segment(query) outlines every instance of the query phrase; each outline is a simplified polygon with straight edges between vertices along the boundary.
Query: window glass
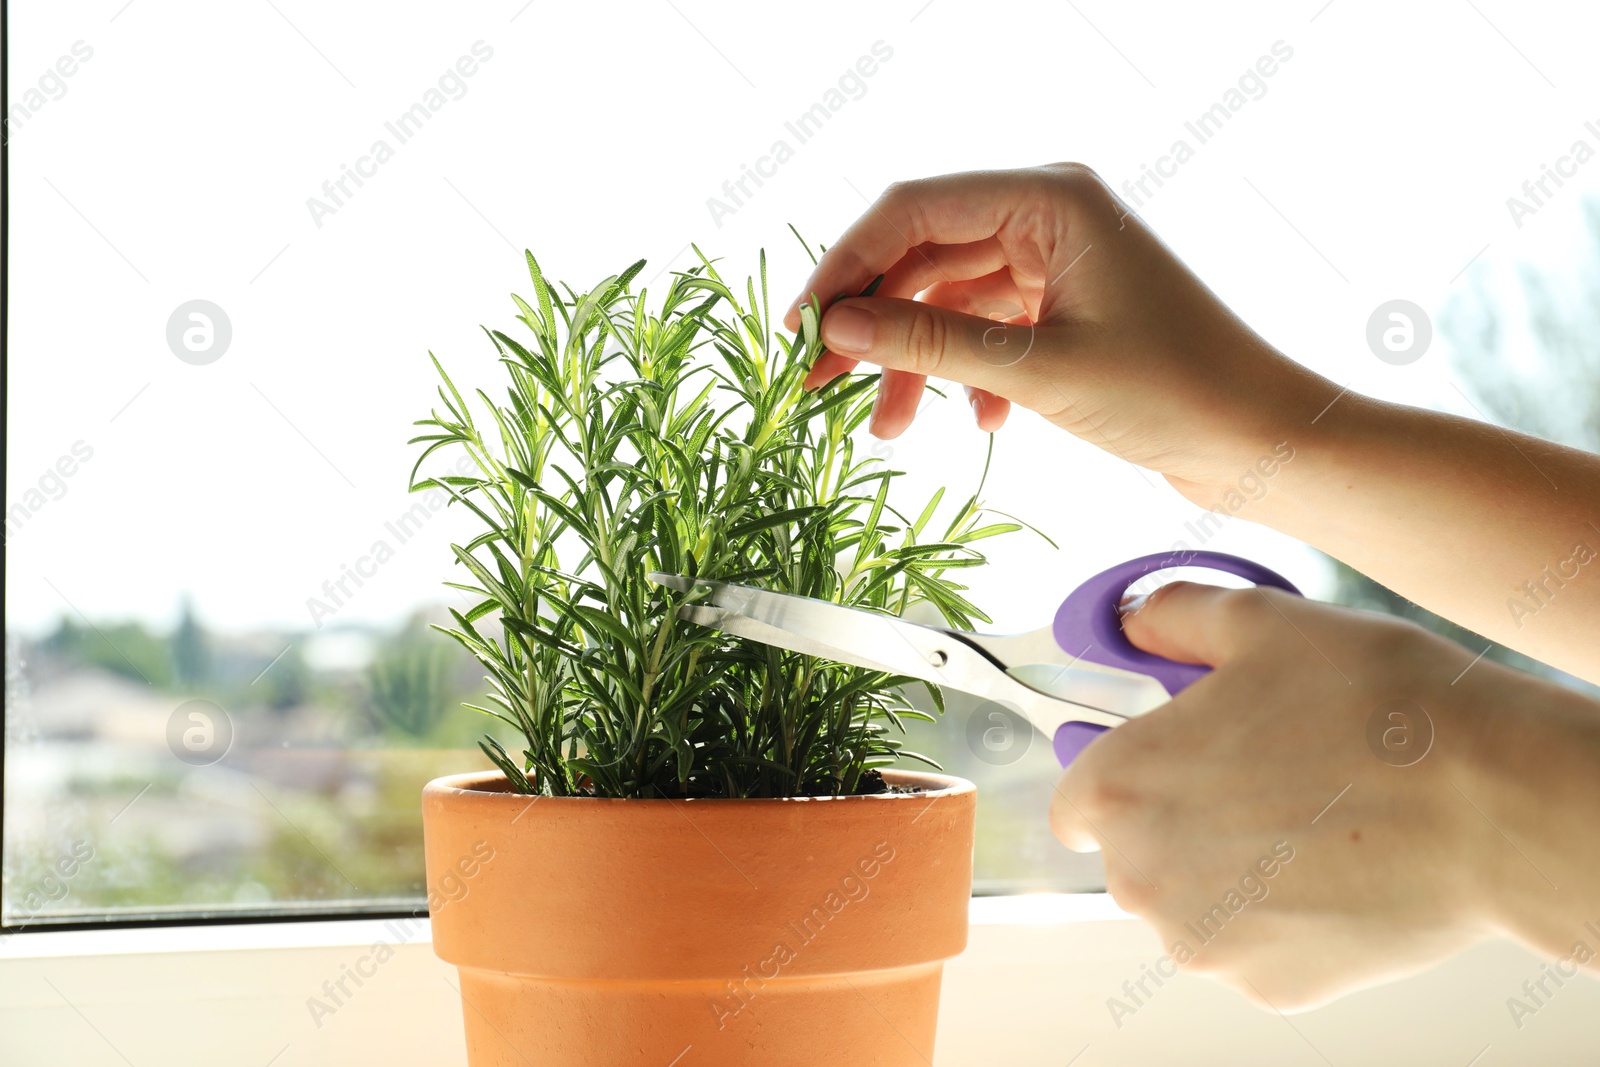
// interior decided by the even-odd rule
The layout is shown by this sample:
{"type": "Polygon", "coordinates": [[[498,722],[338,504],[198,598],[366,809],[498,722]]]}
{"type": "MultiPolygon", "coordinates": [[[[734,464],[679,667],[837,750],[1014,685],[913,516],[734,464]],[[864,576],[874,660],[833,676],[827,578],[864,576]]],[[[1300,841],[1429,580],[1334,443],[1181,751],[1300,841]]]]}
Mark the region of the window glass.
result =
{"type": "MultiPolygon", "coordinates": [[[[377,13],[352,5],[9,5],[9,201],[3,919],[5,924],[414,906],[422,889],[419,789],[432,776],[488,766],[475,746],[486,720],[456,706],[481,692],[480,671],[427,624],[447,618],[452,544],[473,536],[468,518],[406,494],[412,424],[434,404],[434,352],[463,388],[498,385],[493,349],[478,327],[515,328],[508,291],[528,292],[522,250],[533,249],[550,275],[584,287],[645,257],[647,284],[694,261],[693,243],[741,279],[766,248],[775,301],[797,291],[809,265],[786,225],[828,243],[892,180],[1073,157],[1094,165],[1247,321],[1311,368],[1362,393],[1474,415],[1596,449],[1593,383],[1600,163],[1577,169],[1530,213],[1507,212],[1506,200],[1585,132],[1583,117],[1549,105],[1548,87],[1472,16],[1392,10],[1382,35],[1337,6],[1316,18],[1169,4],[1153,37],[1145,8],[1040,4],[846,6],[808,19],[707,0],[631,10],[512,2],[377,13]],[[1431,317],[1433,351],[1404,368],[1373,357],[1364,338],[1373,309],[1403,296],[1431,317]],[[1200,139],[1191,122],[1237,96],[1226,123],[1200,139]]],[[[1121,559],[1182,544],[1245,554],[1287,574],[1309,594],[1412,614],[1408,604],[1285,537],[1185,501],[1163,483],[1019,410],[997,440],[985,500],[1041,529],[985,543],[992,566],[972,574],[973,598],[1004,632],[1042,627],[1074,584],[1121,559]]],[[[1099,859],[1059,849],[1045,821],[1057,768],[1047,739],[1001,729],[976,702],[957,697],[942,723],[915,726],[907,744],[981,785],[976,891],[1090,890],[1103,885],[1099,859]]],[[[987,445],[954,388],[896,442],[861,442],[907,474],[907,497],[977,489],[987,445]]],[[[1563,22],[1507,29],[1542,67],[1587,71],[1581,11],[1563,22]]]]}

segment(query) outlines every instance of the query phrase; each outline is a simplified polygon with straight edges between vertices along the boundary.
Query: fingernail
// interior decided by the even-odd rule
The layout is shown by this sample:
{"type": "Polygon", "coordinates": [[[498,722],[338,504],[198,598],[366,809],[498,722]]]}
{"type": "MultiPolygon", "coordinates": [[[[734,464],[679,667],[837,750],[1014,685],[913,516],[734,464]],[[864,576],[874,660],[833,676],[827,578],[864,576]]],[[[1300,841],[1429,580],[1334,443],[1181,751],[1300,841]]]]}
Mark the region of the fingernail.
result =
{"type": "Polygon", "coordinates": [[[843,354],[856,355],[868,353],[872,346],[875,329],[875,319],[870,311],[851,305],[843,305],[834,308],[825,317],[822,324],[822,339],[827,349],[843,354]]]}
{"type": "Polygon", "coordinates": [[[981,425],[983,414],[981,399],[980,394],[969,392],[969,404],[973,412],[976,421],[981,425]]]}
{"type": "Polygon", "coordinates": [[[1124,597],[1118,606],[1119,613],[1123,616],[1133,615],[1143,608],[1148,600],[1148,594],[1139,594],[1124,597]]]}
{"type": "Polygon", "coordinates": [[[881,385],[875,393],[872,409],[870,413],[867,428],[870,435],[877,436],[877,429],[879,414],[883,401],[884,394],[881,385]]]}

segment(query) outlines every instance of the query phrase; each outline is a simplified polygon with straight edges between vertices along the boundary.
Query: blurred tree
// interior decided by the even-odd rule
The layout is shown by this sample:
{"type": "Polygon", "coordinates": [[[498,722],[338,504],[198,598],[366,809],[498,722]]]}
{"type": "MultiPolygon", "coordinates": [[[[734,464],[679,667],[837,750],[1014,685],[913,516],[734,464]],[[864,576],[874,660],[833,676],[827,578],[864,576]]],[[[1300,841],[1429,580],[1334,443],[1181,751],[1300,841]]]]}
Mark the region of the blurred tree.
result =
{"type": "Polygon", "coordinates": [[[380,647],[368,670],[369,700],[380,724],[410,738],[421,739],[433,734],[444,714],[453,704],[455,658],[447,646],[415,618],[397,636],[380,647]]]}
{"type": "Polygon", "coordinates": [[[41,642],[40,649],[71,665],[96,668],[164,689],[172,688],[172,664],[167,642],[137,622],[98,625],[80,625],[64,615],[57,629],[41,642]]]}
{"type": "Polygon", "coordinates": [[[312,676],[296,642],[278,657],[260,678],[260,687],[264,692],[264,700],[268,708],[277,712],[286,712],[305,703],[310,695],[312,676]]]}
{"type": "MultiPolygon", "coordinates": [[[[1508,337],[1508,316],[1479,273],[1472,274],[1469,292],[1451,299],[1440,319],[1441,332],[1455,348],[1455,363],[1473,403],[1493,421],[1568,445],[1600,453],[1600,200],[1589,200],[1582,205],[1589,257],[1573,278],[1557,278],[1526,267],[1519,274],[1527,311],[1527,330],[1534,349],[1520,362],[1512,358],[1515,342],[1508,337]]],[[[1409,618],[1476,651],[1487,647],[1486,657],[1585,688],[1594,688],[1437,616],[1335,560],[1337,602],[1409,618]]]]}
{"type": "Polygon", "coordinates": [[[1440,325],[1458,353],[1457,364],[1477,405],[1498,422],[1568,445],[1600,452],[1600,200],[1589,200],[1583,209],[1590,259],[1573,279],[1558,279],[1525,267],[1520,273],[1527,309],[1527,325],[1533,344],[1530,366],[1518,367],[1510,356],[1504,314],[1487,290],[1481,274],[1473,274],[1471,291],[1450,301],[1440,325]]]}
{"type": "Polygon", "coordinates": [[[186,594],[182,599],[179,623],[170,640],[174,675],[178,684],[188,688],[197,688],[209,679],[209,656],[205,634],[199,623],[195,613],[192,598],[186,594]]]}

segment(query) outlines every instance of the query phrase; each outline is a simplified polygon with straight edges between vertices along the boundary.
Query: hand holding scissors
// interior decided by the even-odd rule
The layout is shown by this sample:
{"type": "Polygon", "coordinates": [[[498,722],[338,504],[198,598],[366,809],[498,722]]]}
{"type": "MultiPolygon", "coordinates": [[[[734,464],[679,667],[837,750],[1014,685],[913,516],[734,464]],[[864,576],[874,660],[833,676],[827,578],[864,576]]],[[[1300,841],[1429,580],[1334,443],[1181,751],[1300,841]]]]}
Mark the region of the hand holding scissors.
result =
{"type": "Polygon", "coordinates": [[[659,584],[684,592],[701,587],[709,593],[704,601],[683,606],[679,614],[690,621],[789,650],[928,682],[1011,706],[1052,742],[1061,765],[1066,766],[1100,733],[1159,706],[1210,670],[1206,666],[1167,659],[1134,647],[1122,633],[1119,605],[1130,585],[1154,571],[1181,566],[1215,569],[1264,585],[1298,593],[1283,576],[1250,561],[1221,553],[1199,551],[1142,556],[1103,571],[1081,584],[1061,603],[1050,625],[1018,635],[984,635],[918,624],[883,614],[759,588],[659,573],[649,576],[659,584]]]}

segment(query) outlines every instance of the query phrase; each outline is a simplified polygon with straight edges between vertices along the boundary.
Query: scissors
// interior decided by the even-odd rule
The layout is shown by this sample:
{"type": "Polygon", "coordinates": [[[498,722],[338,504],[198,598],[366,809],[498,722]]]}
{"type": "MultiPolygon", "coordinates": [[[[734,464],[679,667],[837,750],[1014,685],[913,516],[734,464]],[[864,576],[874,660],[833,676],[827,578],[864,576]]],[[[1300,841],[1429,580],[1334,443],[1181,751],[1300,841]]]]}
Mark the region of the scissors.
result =
{"type": "Polygon", "coordinates": [[[1055,754],[1064,768],[1101,733],[1155,708],[1210,671],[1209,666],[1176,662],[1134,647],[1122,632],[1119,604],[1132,583],[1155,571],[1177,567],[1197,567],[1229,573],[1257,584],[1300,594],[1298,589],[1275,571],[1240,557],[1204,550],[1146,555],[1109,568],[1079,585],[1060,605],[1050,626],[1017,635],[986,635],[912,623],[896,617],[816,599],[723,582],[655,572],[647,576],[657,584],[680,592],[707,591],[706,599],[680,607],[679,616],[688,621],[792,651],[936,684],[994,701],[1014,711],[1052,741],[1055,754]]]}

